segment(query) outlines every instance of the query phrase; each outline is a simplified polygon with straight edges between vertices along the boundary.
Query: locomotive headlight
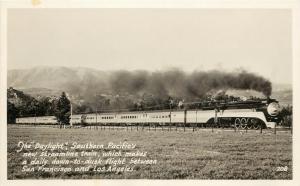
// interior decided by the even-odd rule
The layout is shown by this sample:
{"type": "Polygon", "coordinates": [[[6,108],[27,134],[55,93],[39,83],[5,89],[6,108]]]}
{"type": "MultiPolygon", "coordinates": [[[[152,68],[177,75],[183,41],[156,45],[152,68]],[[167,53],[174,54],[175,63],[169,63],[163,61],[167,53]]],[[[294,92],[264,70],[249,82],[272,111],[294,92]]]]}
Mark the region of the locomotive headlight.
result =
{"type": "Polygon", "coordinates": [[[279,113],[281,109],[279,104],[275,102],[273,102],[269,104],[267,108],[267,111],[270,116],[277,116],[279,113]]]}

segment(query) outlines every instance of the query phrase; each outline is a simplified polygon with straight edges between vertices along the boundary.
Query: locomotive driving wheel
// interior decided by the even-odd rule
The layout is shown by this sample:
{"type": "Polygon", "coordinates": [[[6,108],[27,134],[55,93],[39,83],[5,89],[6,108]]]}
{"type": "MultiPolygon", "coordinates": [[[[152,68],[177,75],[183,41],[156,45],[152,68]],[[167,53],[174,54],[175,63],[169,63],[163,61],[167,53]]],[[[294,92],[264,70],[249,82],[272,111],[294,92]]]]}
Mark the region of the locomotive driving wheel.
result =
{"type": "Polygon", "coordinates": [[[240,118],[236,118],[235,121],[235,128],[239,128],[241,124],[241,122],[240,118]]]}
{"type": "Polygon", "coordinates": [[[246,129],[247,125],[247,121],[248,122],[246,118],[241,118],[240,120],[240,124],[242,129],[246,129]]]}
{"type": "Polygon", "coordinates": [[[253,125],[250,118],[247,118],[247,124],[248,122],[247,126],[247,129],[253,129],[253,125]]]}

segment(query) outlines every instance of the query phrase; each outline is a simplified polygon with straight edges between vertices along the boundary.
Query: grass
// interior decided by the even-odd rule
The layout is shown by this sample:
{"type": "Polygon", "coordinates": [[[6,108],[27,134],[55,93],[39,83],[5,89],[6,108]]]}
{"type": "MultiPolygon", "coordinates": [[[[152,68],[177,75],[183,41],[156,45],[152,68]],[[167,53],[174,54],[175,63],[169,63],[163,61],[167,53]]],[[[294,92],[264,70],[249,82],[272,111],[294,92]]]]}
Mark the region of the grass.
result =
{"type": "Polygon", "coordinates": [[[106,130],[72,129],[65,129],[38,127],[23,127],[8,125],[8,179],[100,179],[179,179],[292,179],[292,136],[290,132],[277,132],[276,136],[270,131],[266,130],[261,134],[257,131],[249,131],[246,133],[236,132],[228,130],[215,130],[212,134],[211,130],[201,129],[194,132],[191,130],[183,131],[139,130],[106,130]],[[16,153],[18,141],[32,142],[33,141],[41,143],[58,142],[71,142],[76,141],[80,143],[92,142],[98,144],[105,144],[109,142],[125,142],[138,144],[135,150],[148,152],[147,159],[156,159],[158,163],[154,165],[136,165],[133,172],[120,173],[116,174],[112,173],[98,173],[90,171],[86,172],[53,173],[39,172],[21,172],[22,167],[21,163],[24,158],[20,156],[20,153],[16,153]],[[275,170],[280,166],[287,166],[288,170],[285,172],[275,170]]]}

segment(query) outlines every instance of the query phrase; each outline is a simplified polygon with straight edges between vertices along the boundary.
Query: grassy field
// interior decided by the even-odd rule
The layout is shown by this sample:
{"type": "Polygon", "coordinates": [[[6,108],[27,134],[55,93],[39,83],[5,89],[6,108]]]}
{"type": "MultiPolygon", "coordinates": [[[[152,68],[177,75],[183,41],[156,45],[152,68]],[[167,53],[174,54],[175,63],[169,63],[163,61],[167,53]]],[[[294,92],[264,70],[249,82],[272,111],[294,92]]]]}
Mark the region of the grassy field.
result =
{"type": "Polygon", "coordinates": [[[213,133],[208,129],[202,129],[194,132],[191,130],[184,131],[150,130],[138,131],[112,130],[66,129],[39,127],[21,127],[8,125],[8,179],[96,179],[100,178],[105,179],[206,179],[292,179],[292,134],[289,132],[279,132],[275,135],[270,131],[264,130],[261,135],[258,131],[236,132],[229,130],[215,129],[213,133]],[[59,142],[71,142],[76,141],[81,143],[92,142],[98,144],[112,142],[125,142],[137,144],[136,150],[147,151],[147,158],[157,160],[157,164],[153,165],[136,165],[133,172],[122,172],[117,174],[111,173],[99,173],[90,171],[86,172],[52,173],[30,172],[22,172],[22,167],[21,163],[24,158],[20,156],[20,153],[16,153],[18,141],[32,142],[33,141],[46,144],[50,141],[54,143],[59,142]],[[277,171],[278,167],[286,167],[288,171],[277,171]]]}

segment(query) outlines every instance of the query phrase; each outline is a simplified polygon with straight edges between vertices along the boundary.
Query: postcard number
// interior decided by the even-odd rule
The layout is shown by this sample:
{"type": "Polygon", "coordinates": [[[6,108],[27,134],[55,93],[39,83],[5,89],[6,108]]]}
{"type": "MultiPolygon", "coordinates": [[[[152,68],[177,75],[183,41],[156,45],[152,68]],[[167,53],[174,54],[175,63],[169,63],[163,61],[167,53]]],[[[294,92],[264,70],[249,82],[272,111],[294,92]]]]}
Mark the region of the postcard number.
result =
{"type": "Polygon", "coordinates": [[[287,172],[288,171],[288,167],[286,166],[279,166],[281,167],[276,167],[276,171],[281,172],[287,172]]]}

